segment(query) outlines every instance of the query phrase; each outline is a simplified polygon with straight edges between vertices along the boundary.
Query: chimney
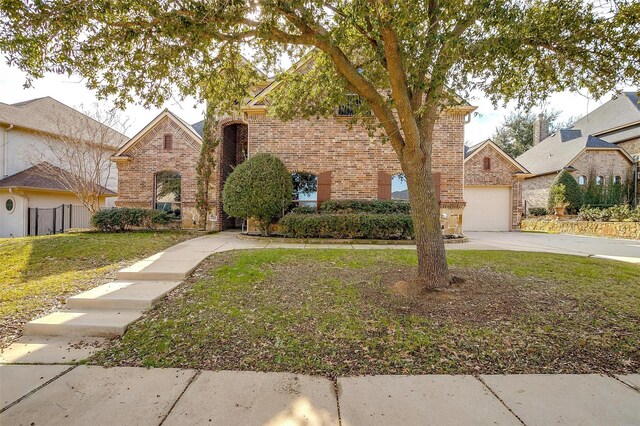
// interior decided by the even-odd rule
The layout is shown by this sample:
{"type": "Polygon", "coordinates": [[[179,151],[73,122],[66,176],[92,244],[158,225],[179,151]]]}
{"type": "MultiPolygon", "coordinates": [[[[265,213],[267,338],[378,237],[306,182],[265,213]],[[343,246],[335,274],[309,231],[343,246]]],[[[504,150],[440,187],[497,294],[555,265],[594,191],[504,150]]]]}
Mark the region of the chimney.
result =
{"type": "Polygon", "coordinates": [[[549,134],[549,124],[547,120],[541,112],[534,121],[533,138],[533,147],[539,143],[543,140],[547,138],[549,134]]]}

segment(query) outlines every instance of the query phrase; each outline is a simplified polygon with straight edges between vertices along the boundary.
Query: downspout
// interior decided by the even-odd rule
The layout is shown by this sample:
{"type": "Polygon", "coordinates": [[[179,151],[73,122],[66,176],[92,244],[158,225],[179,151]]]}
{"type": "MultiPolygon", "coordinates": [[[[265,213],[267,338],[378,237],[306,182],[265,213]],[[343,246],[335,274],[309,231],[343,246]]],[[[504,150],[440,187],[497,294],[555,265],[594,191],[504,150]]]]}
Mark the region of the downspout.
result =
{"type": "Polygon", "coordinates": [[[637,209],[638,203],[638,179],[640,178],[639,173],[639,169],[640,155],[634,155],[633,158],[634,162],[633,163],[633,172],[634,188],[633,207],[637,209]]]}
{"type": "Polygon", "coordinates": [[[5,127],[3,134],[4,134],[3,143],[3,160],[2,165],[3,167],[2,172],[2,176],[3,178],[8,176],[8,140],[8,136],[9,130],[11,130],[14,126],[15,125],[11,124],[6,128],[5,127]]]}

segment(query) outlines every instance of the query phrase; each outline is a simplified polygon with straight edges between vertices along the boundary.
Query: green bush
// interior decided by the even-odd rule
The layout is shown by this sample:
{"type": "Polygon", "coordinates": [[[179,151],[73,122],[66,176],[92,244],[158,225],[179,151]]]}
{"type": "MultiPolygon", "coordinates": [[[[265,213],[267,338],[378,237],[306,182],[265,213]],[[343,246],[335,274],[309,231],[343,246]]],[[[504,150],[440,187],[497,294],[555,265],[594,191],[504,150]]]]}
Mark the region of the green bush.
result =
{"type": "Polygon", "coordinates": [[[328,200],[323,202],[320,208],[321,213],[361,213],[384,214],[410,214],[410,204],[405,201],[381,200],[328,200]]]}
{"type": "Polygon", "coordinates": [[[279,223],[285,236],[296,238],[338,238],[385,239],[400,239],[413,238],[413,224],[411,216],[407,214],[351,214],[347,213],[339,214],[326,213],[322,214],[289,214],[282,218],[279,223]]]}
{"type": "Polygon", "coordinates": [[[119,232],[129,230],[133,228],[142,227],[153,229],[159,225],[164,225],[170,223],[172,219],[171,213],[161,210],[156,210],[137,208],[113,208],[115,209],[102,210],[95,213],[91,220],[92,225],[96,228],[104,232],[119,232]]]}
{"type": "Polygon", "coordinates": [[[544,216],[548,214],[548,210],[546,208],[540,207],[531,207],[533,208],[529,208],[529,214],[532,216],[544,216]]]}
{"type": "Polygon", "coordinates": [[[551,189],[548,202],[548,210],[551,211],[556,207],[556,203],[554,200],[554,189],[561,185],[563,185],[562,193],[567,204],[566,208],[569,214],[573,214],[577,213],[583,203],[583,192],[575,178],[567,171],[563,169],[554,180],[551,189]]]}
{"type": "Polygon", "coordinates": [[[291,213],[296,214],[315,214],[317,213],[317,209],[313,207],[305,206],[295,206],[291,211],[291,213]]]}
{"type": "Polygon", "coordinates": [[[606,208],[598,208],[587,206],[583,207],[578,214],[579,220],[594,221],[627,221],[640,222],[640,206],[633,210],[627,205],[618,205],[606,208]]]}
{"type": "Polygon", "coordinates": [[[226,180],[223,190],[223,204],[224,210],[230,217],[252,218],[257,220],[263,235],[269,235],[271,225],[291,203],[293,189],[291,175],[281,160],[270,154],[258,154],[251,157],[235,168],[226,180]]]}

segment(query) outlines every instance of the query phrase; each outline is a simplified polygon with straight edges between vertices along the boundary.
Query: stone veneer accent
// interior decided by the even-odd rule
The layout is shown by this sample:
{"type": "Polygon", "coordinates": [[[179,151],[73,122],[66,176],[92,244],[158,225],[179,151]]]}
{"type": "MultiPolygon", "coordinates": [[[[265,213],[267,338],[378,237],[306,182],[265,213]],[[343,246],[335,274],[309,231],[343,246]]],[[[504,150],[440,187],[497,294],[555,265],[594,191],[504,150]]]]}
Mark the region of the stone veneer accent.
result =
{"type": "Polygon", "coordinates": [[[522,171],[497,150],[492,145],[488,144],[477,152],[464,163],[464,186],[509,186],[511,189],[511,198],[512,216],[511,229],[518,229],[523,212],[522,190],[523,178],[515,175],[522,171]],[[490,170],[484,170],[484,158],[490,158],[490,170]]]}
{"type": "Polygon", "coordinates": [[[618,143],[617,146],[624,148],[630,155],[640,155],[640,138],[635,138],[637,139],[633,139],[626,141],[618,143]]]}
{"type": "MultiPolygon", "coordinates": [[[[603,175],[607,181],[610,176],[621,176],[623,180],[632,174],[632,165],[626,157],[619,151],[609,150],[587,149],[574,160],[571,164],[576,170],[571,172],[572,176],[577,179],[580,175],[591,176],[603,175]]],[[[526,208],[537,207],[547,207],[547,204],[550,187],[558,173],[551,173],[525,179],[523,186],[523,199],[526,203],[526,208]]]]}
{"type": "Polygon", "coordinates": [[[522,220],[521,227],[522,231],[530,231],[582,235],[631,239],[640,239],[640,222],[603,222],[542,219],[537,219],[530,218],[522,220]]]}

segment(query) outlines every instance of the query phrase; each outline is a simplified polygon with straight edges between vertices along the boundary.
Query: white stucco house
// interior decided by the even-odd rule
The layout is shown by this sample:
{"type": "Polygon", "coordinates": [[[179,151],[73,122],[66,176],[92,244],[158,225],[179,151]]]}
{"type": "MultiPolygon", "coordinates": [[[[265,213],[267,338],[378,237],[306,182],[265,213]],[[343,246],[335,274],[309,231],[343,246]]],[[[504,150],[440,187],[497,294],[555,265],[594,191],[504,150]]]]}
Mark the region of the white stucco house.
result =
{"type": "MultiPolygon", "coordinates": [[[[57,150],[59,144],[68,144],[72,137],[88,141],[101,135],[113,149],[105,148],[107,159],[128,137],[57,101],[49,96],[14,104],[0,103],[0,237],[19,237],[29,235],[39,235],[60,232],[70,227],[84,227],[88,222],[88,216],[81,202],[61,176],[69,176],[68,168],[59,158],[64,149],[57,150]]],[[[112,204],[117,192],[117,169],[109,163],[109,172],[103,174],[104,180],[97,183],[101,193],[100,206],[112,204]]]]}

